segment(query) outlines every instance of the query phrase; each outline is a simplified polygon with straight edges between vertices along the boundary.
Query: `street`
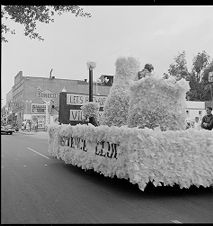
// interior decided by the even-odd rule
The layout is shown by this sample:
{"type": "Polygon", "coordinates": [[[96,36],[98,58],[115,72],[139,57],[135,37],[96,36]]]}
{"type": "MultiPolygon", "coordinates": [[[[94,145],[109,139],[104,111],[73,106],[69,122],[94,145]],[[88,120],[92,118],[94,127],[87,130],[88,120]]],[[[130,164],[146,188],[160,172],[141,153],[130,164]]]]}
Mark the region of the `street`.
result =
{"type": "Polygon", "coordinates": [[[1,135],[1,224],[35,224],[90,223],[179,223],[213,223],[213,188],[192,187],[189,189],[179,189],[179,187],[155,187],[150,183],[143,193],[137,186],[130,183],[126,180],[105,177],[91,170],[85,171],[80,168],[70,165],[66,165],[63,161],[52,158],[48,153],[48,135],[29,135],[18,133],[11,135],[1,135]]]}

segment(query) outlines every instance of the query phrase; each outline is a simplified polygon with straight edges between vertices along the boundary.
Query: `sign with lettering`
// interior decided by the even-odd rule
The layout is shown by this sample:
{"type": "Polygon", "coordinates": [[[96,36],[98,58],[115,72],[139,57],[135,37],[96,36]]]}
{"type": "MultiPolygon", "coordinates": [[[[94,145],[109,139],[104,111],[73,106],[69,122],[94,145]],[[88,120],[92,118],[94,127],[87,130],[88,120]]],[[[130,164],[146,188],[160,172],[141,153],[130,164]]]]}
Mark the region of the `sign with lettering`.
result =
{"type": "Polygon", "coordinates": [[[36,104],[32,103],[31,106],[31,111],[32,113],[45,114],[46,112],[46,104],[36,104]]]}
{"type": "MultiPolygon", "coordinates": [[[[67,94],[67,104],[70,105],[82,105],[87,102],[89,102],[89,97],[88,95],[72,94],[67,94]]],[[[93,101],[98,103],[100,107],[103,107],[106,100],[107,96],[93,96],[93,101]]]]}
{"type": "MultiPolygon", "coordinates": [[[[89,102],[89,95],[83,94],[79,94],[68,92],[61,92],[59,95],[59,122],[64,124],[68,124],[75,125],[82,122],[84,120],[81,108],[81,106],[85,103],[89,102]]],[[[101,95],[94,95],[93,97],[93,101],[98,103],[100,107],[99,111],[99,115],[100,115],[104,112],[103,111],[104,104],[107,98],[107,96],[101,95]]]]}
{"type": "Polygon", "coordinates": [[[83,120],[83,117],[82,110],[72,110],[71,108],[70,113],[70,121],[79,121],[83,120]]]}
{"type": "Polygon", "coordinates": [[[118,148],[119,144],[112,143],[104,141],[97,142],[91,142],[87,140],[81,138],[75,137],[71,137],[70,139],[64,138],[61,141],[61,145],[64,146],[68,146],[76,150],[80,150],[86,152],[92,152],[96,155],[112,159],[112,158],[117,159],[118,152],[118,148]]]}
{"type": "Polygon", "coordinates": [[[56,99],[58,97],[58,93],[54,93],[49,90],[42,90],[39,88],[37,88],[37,92],[38,96],[39,97],[44,101],[50,101],[52,99],[56,99]]]}
{"type": "MultiPolygon", "coordinates": [[[[72,110],[71,108],[70,113],[70,119],[68,120],[73,121],[80,121],[84,120],[84,119],[83,115],[82,110],[72,110]]],[[[99,116],[101,116],[103,112],[104,111],[99,111],[99,116]]]]}

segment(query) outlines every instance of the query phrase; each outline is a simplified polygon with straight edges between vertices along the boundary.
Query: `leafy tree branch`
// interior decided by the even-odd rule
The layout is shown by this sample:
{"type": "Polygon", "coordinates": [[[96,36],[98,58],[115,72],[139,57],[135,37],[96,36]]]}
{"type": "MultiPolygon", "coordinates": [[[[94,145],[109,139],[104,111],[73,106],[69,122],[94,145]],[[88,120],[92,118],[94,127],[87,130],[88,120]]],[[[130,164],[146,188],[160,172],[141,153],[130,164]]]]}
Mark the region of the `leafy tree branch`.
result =
{"type": "Polygon", "coordinates": [[[8,19],[20,24],[24,26],[24,35],[30,37],[28,38],[35,39],[44,40],[36,30],[38,22],[43,23],[47,23],[54,22],[54,15],[61,15],[65,13],[69,13],[74,14],[77,18],[78,16],[83,17],[91,17],[90,13],[84,11],[81,7],[73,5],[47,5],[49,6],[43,5],[4,5],[2,6],[1,7],[1,19],[5,21],[3,22],[2,20],[1,27],[1,41],[6,42],[7,42],[7,38],[6,40],[5,35],[7,33],[15,34],[15,31],[8,27],[6,23],[8,19]]]}

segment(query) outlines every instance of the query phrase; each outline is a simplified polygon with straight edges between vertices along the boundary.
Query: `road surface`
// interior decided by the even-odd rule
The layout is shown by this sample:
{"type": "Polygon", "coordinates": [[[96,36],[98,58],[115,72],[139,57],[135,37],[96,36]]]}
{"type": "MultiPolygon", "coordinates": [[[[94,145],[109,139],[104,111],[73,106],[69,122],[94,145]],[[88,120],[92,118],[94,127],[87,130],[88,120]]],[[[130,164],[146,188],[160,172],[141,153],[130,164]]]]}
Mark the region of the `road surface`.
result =
{"type": "Polygon", "coordinates": [[[202,188],[180,189],[177,187],[155,187],[149,184],[144,191],[139,190],[137,185],[134,185],[123,179],[109,178],[94,172],[91,170],[85,171],[80,168],[66,164],[62,161],[50,157],[47,151],[48,146],[47,139],[44,135],[26,135],[18,133],[11,135],[1,135],[1,224],[39,224],[88,223],[177,223],[213,223],[213,188],[202,188]]]}

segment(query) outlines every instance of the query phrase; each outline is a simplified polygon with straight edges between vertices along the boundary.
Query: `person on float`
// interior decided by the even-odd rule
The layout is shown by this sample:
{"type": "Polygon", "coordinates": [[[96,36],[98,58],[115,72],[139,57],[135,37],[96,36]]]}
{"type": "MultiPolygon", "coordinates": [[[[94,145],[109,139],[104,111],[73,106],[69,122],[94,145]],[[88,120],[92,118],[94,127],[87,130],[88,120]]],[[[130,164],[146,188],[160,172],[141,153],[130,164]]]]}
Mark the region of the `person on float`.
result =
{"type": "Polygon", "coordinates": [[[212,130],[213,128],[213,116],[211,112],[212,112],[212,107],[207,107],[206,110],[206,115],[202,118],[201,127],[201,128],[209,130],[212,130]]]}
{"type": "Polygon", "coordinates": [[[149,76],[151,76],[153,71],[154,71],[154,68],[152,64],[145,64],[144,69],[138,72],[138,80],[140,80],[142,78],[149,76]]]}

